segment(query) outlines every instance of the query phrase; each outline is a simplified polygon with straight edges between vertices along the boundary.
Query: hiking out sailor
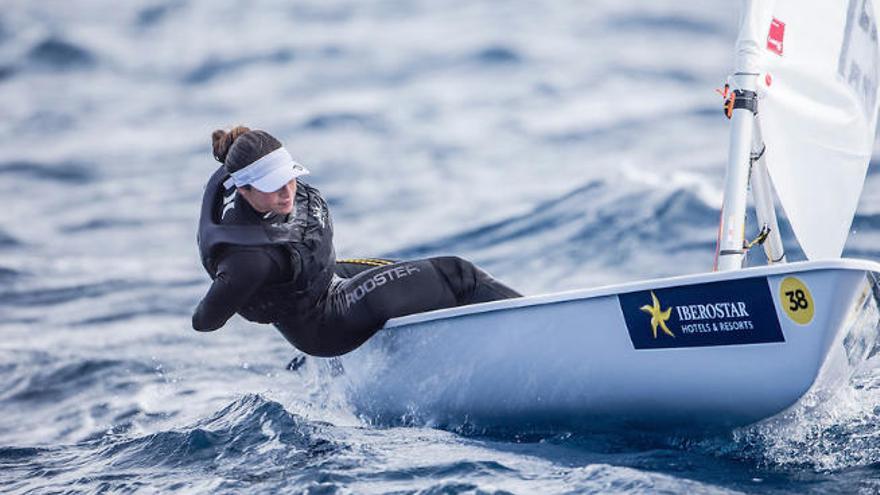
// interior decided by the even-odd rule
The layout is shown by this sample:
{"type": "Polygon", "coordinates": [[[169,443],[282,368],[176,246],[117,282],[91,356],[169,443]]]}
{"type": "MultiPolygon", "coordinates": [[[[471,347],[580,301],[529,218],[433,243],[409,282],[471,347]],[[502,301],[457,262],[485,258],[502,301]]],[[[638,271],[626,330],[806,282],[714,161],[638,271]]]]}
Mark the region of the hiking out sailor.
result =
{"type": "Polygon", "coordinates": [[[326,203],[317,189],[300,180],[309,171],[294,160],[278,140],[267,132],[239,126],[229,131],[215,130],[212,135],[214,158],[223,164],[210,177],[203,197],[198,232],[198,245],[202,263],[214,282],[193,313],[192,327],[199,331],[212,331],[222,327],[235,312],[252,322],[273,324],[292,345],[308,354],[327,357],[344,354],[358,347],[386,323],[387,319],[430,310],[516,297],[521,295],[467,261],[457,257],[443,257],[397,262],[379,259],[336,261],[333,243],[333,223],[326,203]]]}

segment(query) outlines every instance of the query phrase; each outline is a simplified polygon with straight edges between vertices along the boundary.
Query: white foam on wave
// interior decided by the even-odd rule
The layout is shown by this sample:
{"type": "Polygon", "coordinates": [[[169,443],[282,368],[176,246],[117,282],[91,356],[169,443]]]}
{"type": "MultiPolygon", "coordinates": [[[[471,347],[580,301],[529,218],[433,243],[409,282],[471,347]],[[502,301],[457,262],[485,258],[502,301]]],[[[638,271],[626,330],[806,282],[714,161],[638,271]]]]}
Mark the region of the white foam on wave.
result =
{"type": "Polygon", "coordinates": [[[805,466],[818,471],[835,471],[873,465],[880,461],[880,432],[876,427],[877,410],[880,406],[880,357],[875,355],[880,345],[876,336],[880,326],[880,311],[870,296],[865,305],[847,324],[855,335],[863,334],[869,346],[861,348],[842,349],[824,366],[816,386],[796,404],[779,415],[751,426],[733,431],[734,442],[745,456],[758,459],[764,465],[777,468],[799,468],[805,466]]]}
{"type": "Polygon", "coordinates": [[[722,203],[723,191],[721,182],[715,178],[711,178],[699,172],[688,170],[681,170],[670,172],[662,172],[641,167],[629,162],[624,162],[621,167],[621,174],[627,181],[654,189],[670,191],[679,189],[689,191],[707,206],[720,211],[722,203]]]}

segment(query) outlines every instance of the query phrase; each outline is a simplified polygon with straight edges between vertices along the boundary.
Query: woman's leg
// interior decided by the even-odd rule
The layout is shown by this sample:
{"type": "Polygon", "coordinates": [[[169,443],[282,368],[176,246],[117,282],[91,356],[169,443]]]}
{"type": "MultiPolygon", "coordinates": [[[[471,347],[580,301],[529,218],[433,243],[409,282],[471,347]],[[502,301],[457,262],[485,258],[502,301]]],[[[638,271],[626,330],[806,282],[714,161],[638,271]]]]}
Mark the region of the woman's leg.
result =
{"type": "MultiPolygon", "coordinates": [[[[516,297],[522,297],[519,293],[498,281],[468,261],[458,257],[437,257],[428,259],[445,279],[448,285],[459,289],[458,294],[459,304],[469,304],[516,297]]],[[[398,261],[379,258],[356,258],[337,260],[335,274],[344,278],[351,278],[362,272],[378,267],[392,265],[398,261]]]]}
{"type": "Polygon", "coordinates": [[[321,356],[329,356],[343,354],[357,348],[385,324],[388,319],[426,311],[520,296],[517,292],[502,284],[469,262],[457,257],[442,257],[420,260],[408,261],[370,268],[339,282],[333,287],[326,303],[324,320],[320,328],[303,329],[297,337],[297,345],[305,352],[321,356]]]}

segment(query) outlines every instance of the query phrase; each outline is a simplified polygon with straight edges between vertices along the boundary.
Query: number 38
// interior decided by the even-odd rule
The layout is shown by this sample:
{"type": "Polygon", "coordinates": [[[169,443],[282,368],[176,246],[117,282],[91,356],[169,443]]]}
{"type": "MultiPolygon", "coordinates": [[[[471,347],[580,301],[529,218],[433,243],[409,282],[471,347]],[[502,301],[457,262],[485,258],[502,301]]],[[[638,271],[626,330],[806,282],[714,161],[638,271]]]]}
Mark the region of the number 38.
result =
{"type": "Polygon", "coordinates": [[[809,307],[809,303],[803,290],[799,289],[796,290],[783,292],[788,297],[790,305],[789,308],[792,311],[797,311],[801,309],[806,309],[809,307]]]}

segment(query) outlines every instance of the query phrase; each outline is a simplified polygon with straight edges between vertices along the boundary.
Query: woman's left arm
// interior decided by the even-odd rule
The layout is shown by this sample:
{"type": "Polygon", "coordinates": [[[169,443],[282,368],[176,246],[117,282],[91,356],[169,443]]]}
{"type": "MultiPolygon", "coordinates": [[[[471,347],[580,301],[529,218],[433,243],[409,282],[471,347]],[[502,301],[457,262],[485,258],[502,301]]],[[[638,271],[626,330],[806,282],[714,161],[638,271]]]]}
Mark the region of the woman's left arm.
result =
{"type": "Polygon", "coordinates": [[[216,330],[223,326],[249,299],[258,289],[268,281],[277,268],[269,255],[261,249],[242,248],[230,251],[218,262],[217,275],[208,291],[195,310],[192,319],[192,325],[195,330],[204,332],[216,330]]]}

